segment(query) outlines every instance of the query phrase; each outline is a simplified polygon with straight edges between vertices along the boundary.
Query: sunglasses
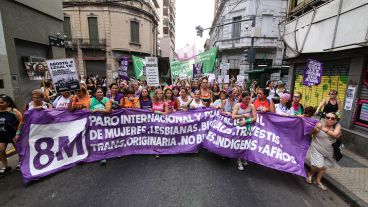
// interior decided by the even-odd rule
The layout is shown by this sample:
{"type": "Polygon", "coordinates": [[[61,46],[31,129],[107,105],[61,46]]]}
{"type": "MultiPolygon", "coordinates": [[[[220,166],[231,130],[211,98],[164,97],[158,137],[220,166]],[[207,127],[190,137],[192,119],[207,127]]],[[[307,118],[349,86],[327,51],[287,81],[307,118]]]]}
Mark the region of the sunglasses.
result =
{"type": "Polygon", "coordinates": [[[334,117],[332,117],[326,116],[326,119],[334,121],[335,120],[337,119],[334,117]]]}
{"type": "Polygon", "coordinates": [[[293,96],[294,98],[298,98],[299,100],[300,96],[293,96]]]}

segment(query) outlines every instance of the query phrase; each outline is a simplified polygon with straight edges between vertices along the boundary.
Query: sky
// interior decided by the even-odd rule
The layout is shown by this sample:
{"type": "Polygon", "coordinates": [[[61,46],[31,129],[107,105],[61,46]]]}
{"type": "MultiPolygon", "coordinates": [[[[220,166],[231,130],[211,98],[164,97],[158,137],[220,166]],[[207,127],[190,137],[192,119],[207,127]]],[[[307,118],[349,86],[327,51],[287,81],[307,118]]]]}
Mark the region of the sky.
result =
{"type": "Polygon", "coordinates": [[[197,51],[200,50],[204,51],[203,46],[206,40],[209,36],[208,34],[209,30],[204,30],[202,38],[198,37],[196,31],[195,27],[199,25],[206,29],[212,25],[214,14],[214,0],[176,0],[176,39],[175,46],[177,51],[189,44],[195,43],[197,51]]]}

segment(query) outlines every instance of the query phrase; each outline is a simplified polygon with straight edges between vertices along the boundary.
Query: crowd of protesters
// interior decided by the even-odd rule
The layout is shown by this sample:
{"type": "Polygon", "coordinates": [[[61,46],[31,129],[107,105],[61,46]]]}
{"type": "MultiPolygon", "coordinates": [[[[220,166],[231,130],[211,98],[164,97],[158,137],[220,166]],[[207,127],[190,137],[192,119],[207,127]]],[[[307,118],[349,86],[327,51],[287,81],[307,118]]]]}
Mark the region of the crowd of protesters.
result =
{"type": "MultiPolygon", "coordinates": [[[[159,87],[150,87],[145,80],[134,80],[129,81],[117,79],[108,86],[106,79],[90,76],[80,80],[80,89],[72,92],[66,92],[56,95],[51,83],[42,83],[41,88],[32,91],[32,100],[24,106],[23,111],[35,109],[67,109],[71,111],[80,110],[89,110],[96,112],[108,113],[121,108],[132,108],[149,110],[155,113],[165,115],[177,111],[185,111],[208,107],[219,109],[222,113],[230,116],[234,119],[240,119],[239,125],[250,127],[256,120],[257,112],[263,113],[269,112],[284,116],[311,117],[318,114],[322,109],[326,116],[315,128],[310,150],[312,167],[308,172],[307,183],[312,183],[312,175],[317,174],[316,184],[322,189],[327,190],[321,182],[321,178],[328,167],[333,167],[336,163],[331,144],[341,137],[341,126],[337,123],[341,108],[341,103],[337,96],[337,92],[333,90],[329,93],[330,97],[320,103],[317,109],[311,106],[305,107],[301,104],[302,92],[289,93],[284,82],[278,81],[268,81],[263,89],[255,80],[248,86],[247,80],[240,85],[233,80],[229,83],[219,83],[215,80],[211,81],[206,77],[195,80],[187,79],[174,81],[172,85],[163,84],[159,87]]],[[[4,166],[0,170],[0,175],[5,175],[10,169],[7,163],[5,152],[8,143],[16,143],[19,137],[22,125],[25,121],[21,113],[16,107],[12,99],[6,95],[0,95],[0,133],[0,160],[4,166]]],[[[239,170],[244,170],[247,161],[238,159],[237,166],[239,170]]],[[[100,164],[106,164],[106,160],[102,160],[100,164]]]]}

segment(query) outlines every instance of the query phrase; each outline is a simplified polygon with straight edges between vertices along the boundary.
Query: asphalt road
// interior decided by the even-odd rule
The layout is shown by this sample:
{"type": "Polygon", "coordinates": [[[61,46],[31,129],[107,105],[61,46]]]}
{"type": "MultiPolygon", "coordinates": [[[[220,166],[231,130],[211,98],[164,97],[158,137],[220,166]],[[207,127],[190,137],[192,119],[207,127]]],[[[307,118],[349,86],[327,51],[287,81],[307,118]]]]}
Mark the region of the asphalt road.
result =
{"type": "Polygon", "coordinates": [[[244,171],[237,171],[236,166],[236,161],[231,159],[224,160],[217,156],[203,150],[200,154],[190,155],[163,156],[157,160],[152,156],[131,156],[110,160],[106,166],[101,166],[97,163],[84,164],[48,177],[26,186],[23,184],[20,172],[15,171],[0,179],[0,206],[108,206],[148,206],[152,207],[159,206],[171,207],[180,206],[196,207],[209,206],[261,206],[281,206],[314,207],[331,206],[335,207],[348,205],[343,200],[331,191],[322,191],[314,185],[307,185],[302,177],[280,172],[251,163],[244,171]]]}

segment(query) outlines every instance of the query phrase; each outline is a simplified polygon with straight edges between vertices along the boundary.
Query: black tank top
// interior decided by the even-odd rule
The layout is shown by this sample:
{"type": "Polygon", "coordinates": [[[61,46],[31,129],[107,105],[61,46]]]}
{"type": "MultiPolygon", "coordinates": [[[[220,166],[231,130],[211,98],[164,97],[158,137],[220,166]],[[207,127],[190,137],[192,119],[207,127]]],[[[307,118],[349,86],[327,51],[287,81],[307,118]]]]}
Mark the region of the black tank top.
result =
{"type": "Polygon", "coordinates": [[[338,111],[338,106],[337,101],[335,105],[331,104],[330,101],[330,99],[327,104],[325,106],[323,110],[323,112],[327,114],[328,113],[332,112],[334,113],[338,111]]]}
{"type": "Polygon", "coordinates": [[[7,111],[2,111],[4,112],[0,112],[0,137],[3,139],[13,139],[16,133],[16,127],[19,123],[19,121],[17,119],[15,114],[11,112],[7,111]]]}

